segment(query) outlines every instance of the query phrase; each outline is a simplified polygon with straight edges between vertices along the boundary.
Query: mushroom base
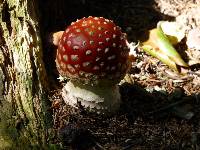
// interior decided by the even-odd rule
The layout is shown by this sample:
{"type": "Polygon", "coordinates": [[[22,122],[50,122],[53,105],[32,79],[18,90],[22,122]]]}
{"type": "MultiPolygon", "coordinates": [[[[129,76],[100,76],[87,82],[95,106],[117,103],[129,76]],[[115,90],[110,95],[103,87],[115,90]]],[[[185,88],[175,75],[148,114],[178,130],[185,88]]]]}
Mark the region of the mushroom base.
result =
{"type": "Polygon", "coordinates": [[[119,109],[121,98],[118,85],[113,85],[107,86],[109,85],[102,86],[94,85],[96,86],[86,85],[80,85],[77,83],[70,81],[63,87],[63,89],[62,94],[63,98],[66,103],[75,107],[79,105],[77,104],[80,104],[86,108],[89,108],[89,110],[94,112],[101,113],[112,113],[119,109]]]}

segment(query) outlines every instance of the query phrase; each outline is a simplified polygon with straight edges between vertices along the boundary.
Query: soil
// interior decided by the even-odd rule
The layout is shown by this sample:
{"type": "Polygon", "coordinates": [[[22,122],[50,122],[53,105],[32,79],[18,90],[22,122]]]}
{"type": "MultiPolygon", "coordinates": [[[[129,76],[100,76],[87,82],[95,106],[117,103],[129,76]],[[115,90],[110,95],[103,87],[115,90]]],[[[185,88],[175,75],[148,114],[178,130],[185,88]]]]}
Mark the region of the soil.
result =
{"type": "MultiPolygon", "coordinates": [[[[55,146],[59,149],[71,149],[86,150],[93,149],[102,150],[106,149],[113,150],[127,150],[172,149],[176,150],[185,149],[189,150],[200,149],[200,62],[200,58],[195,58],[195,61],[190,68],[190,72],[184,75],[177,74],[171,70],[157,59],[148,55],[140,48],[135,48],[135,59],[130,70],[120,85],[120,91],[122,98],[122,104],[119,111],[115,114],[111,116],[105,116],[87,112],[81,107],[77,109],[65,104],[60,93],[64,83],[59,83],[57,79],[58,73],[56,72],[55,63],[50,60],[55,59],[55,48],[49,44],[46,37],[52,32],[62,30],[72,21],[85,16],[102,16],[114,20],[115,23],[122,27],[123,31],[127,33],[129,42],[133,42],[142,41],[148,30],[156,27],[157,22],[161,20],[176,21],[183,27],[186,35],[190,29],[200,26],[200,2],[197,0],[144,0],[111,0],[113,1],[101,0],[96,1],[82,0],[72,1],[68,4],[63,0],[56,2],[49,0],[40,2],[42,31],[44,46],[45,61],[47,70],[51,75],[50,82],[52,86],[49,96],[53,106],[49,109],[53,111],[53,127],[52,132],[54,135],[48,139],[55,146]]],[[[190,60],[199,50],[193,50],[194,54],[190,54],[191,50],[187,53],[185,39],[176,48],[181,53],[185,53],[184,60],[190,60]]]]}

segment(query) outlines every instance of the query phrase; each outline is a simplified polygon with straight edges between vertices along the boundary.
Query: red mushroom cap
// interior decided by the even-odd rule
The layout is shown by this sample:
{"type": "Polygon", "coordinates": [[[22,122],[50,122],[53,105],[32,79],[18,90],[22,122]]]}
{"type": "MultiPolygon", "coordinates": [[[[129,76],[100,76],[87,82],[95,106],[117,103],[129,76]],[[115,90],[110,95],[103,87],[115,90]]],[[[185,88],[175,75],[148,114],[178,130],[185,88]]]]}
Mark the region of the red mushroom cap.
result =
{"type": "Polygon", "coordinates": [[[112,81],[117,81],[117,82],[123,78],[129,66],[129,59],[128,61],[129,49],[126,43],[126,34],[122,33],[120,27],[117,26],[111,21],[102,17],[87,17],[72,23],[64,32],[59,42],[57,52],[56,60],[57,68],[61,76],[68,77],[73,80],[79,80],[88,82],[93,81],[97,82],[103,79],[108,79],[112,81]]]}

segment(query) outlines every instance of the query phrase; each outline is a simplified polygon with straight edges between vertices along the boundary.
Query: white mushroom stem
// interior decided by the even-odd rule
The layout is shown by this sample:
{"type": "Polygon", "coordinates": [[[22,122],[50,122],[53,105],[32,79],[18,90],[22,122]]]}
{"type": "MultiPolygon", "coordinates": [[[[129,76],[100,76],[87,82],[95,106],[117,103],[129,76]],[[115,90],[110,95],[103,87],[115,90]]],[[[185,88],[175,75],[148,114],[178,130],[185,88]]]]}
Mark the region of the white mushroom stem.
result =
{"type": "Polygon", "coordinates": [[[114,85],[110,86],[107,85],[103,86],[93,86],[86,84],[80,84],[69,81],[64,87],[62,93],[64,101],[70,105],[75,106],[80,102],[83,107],[88,108],[92,111],[99,113],[110,113],[114,112],[119,108],[120,104],[121,98],[118,85],[114,85]]]}

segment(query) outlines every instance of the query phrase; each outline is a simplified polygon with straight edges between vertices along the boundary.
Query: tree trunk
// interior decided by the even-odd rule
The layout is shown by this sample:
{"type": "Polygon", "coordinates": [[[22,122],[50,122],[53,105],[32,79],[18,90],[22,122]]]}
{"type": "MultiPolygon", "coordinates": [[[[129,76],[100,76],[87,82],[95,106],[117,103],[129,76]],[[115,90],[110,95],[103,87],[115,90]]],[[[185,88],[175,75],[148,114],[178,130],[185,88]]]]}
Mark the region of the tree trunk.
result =
{"type": "Polygon", "coordinates": [[[48,130],[51,125],[51,118],[48,112],[48,105],[47,94],[48,90],[47,77],[42,58],[41,42],[37,14],[37,3],[33,0],[0,0],[0,149],[41,149],[45,147],[47,142],[48,130]]]}

